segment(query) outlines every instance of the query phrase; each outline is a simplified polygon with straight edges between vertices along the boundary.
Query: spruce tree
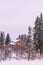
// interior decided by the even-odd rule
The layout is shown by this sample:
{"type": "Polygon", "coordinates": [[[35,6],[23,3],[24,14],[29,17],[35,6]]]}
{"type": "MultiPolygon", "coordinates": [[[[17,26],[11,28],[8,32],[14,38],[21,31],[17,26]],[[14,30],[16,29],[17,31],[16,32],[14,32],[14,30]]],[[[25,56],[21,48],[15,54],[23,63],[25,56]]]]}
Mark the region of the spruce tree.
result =
{"type": "Polygon", "coordinates": [[[39,48],[41,53],[41,46],[43,43],[43,22],[42,13],[41,13],[39,18],[38,15],[35,22],[34,33],[34,42],[36,45],[36,50],[38,51],[39,48]]]}
{"type": "Polygon", "coordinates": [[[4,32],[0,32],[0,44],[3,45],[4,45],[5,39],[4,32]]]}
{"type": "Polygon", "coordinates": [[[29,25],[28,30],[27,40],[27,44],[26,44],[28,48],[32,40],[31,37],[31,32],[32,30],[30,26],[29,25]]]}
{"type": "Polygon", "coordinates": [[[9,33],[7,33],[5,44],[6,45],[8,45],[11,41],[9,33]]]}

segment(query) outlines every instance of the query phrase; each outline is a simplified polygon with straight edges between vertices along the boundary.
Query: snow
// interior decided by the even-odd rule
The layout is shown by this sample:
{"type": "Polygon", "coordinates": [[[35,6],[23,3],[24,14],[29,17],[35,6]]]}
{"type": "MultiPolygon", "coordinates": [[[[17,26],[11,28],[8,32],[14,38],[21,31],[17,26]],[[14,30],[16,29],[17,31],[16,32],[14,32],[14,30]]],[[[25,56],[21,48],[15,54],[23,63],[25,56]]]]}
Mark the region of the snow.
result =
{"type": "Polygon", "coordinates": [[[21,39],[17,39],[13,42],[17,42],[21,39]]]}
{"type": "Polygon", "coordinates": [[[31,61],[24,60],[20,60],[10,59],[12,60],[0,61],[0,65],[43,65],[43,59],[39,60],[40,59],[34,60],[29,60],[31,61]]]}
{"type": "Polygon", "coordinates": [[[11,45],[15,45],[15,43],[13,42],[8,43],[11,45]]]}

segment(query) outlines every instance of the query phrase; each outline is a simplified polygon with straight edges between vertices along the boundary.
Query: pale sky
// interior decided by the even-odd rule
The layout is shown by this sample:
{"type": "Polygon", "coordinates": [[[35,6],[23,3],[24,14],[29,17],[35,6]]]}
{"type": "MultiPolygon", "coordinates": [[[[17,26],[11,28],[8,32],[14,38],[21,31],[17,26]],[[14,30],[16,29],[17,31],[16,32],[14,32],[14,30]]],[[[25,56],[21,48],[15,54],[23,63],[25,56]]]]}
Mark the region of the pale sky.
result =
{"type": "Polygon", "coordinates": [[[34,27],[34,23],[37,16],[38,15],[39,16],[42,11],[43,14],[43,0],[0,0],[0,31],[4,31],[5,33],[9,32],[12,40],[15,40],[18,36],[20,34],[25,33],[23,34],[27,33],[28,29],[28,26],[30,26],[34,27]]]}

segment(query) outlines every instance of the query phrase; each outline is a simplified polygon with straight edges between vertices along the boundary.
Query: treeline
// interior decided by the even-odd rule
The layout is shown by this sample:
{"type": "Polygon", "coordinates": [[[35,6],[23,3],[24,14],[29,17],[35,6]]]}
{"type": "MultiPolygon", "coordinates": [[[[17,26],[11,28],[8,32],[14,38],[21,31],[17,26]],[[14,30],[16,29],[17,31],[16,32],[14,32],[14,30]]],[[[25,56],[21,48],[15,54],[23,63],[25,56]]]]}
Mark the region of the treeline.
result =
{"type": "Polygon", "coordinates": [[[5,33],[4,32],[0,32],[0,45],[8,45],[11,41],[9,33],[8,32],[5,38],[5,33]]]}
{"type": "Polygon", "coordinates": [[[36,47],[36,49],[37,53],[39,49],[41,54],[42,52],[43,54],[43,16],[41,12],[40,16],[37,16],[34,24],[34,28],[30,27],[29,25],[28,30],[28,35],[25,34],[19,35],[17,39],[21,39],[25,44],[26,42],[26,45],[29,49],[29,45],[34,42],[34,43],[36,47]],[[32,38],[33,36],[33,40],[32,38]],[[33,29],[33,32],[32,30],[33,29]],[[32,33],[33,33],[33,34],[32,35],[32,33]],[[32,41],[33,41],[33,42],[32,43],[32,41]]]}
{"type": "MultiPolygon", "coordinates": [[[[35,22],[34,27],[33,29],[30,25],[28,28],[28,34],[26,35],[27,34],[23,34],[19,35],[17,39],[21,39],[25,45],[26,45],[28,49],[30,48],[30,44],[33,43],[34,43],[36,47],[36,51],[40,50],[40,53],[43,53],[43,16],[41,12],[40,16],[37,16],[35,22]],[[32,32],[32,30],[33,30],[33,31],[32,32]],[[33,34],[32,35],[32,33],[33,33],[33,34]],[[33,37],[33,38],[32,39],[32,37],[33,37]]],[[[9,33],[7,33],[6,38],[4,32],[0,32],[0,44],[3,45],[8,45],[11,41],[9,33]]]]}

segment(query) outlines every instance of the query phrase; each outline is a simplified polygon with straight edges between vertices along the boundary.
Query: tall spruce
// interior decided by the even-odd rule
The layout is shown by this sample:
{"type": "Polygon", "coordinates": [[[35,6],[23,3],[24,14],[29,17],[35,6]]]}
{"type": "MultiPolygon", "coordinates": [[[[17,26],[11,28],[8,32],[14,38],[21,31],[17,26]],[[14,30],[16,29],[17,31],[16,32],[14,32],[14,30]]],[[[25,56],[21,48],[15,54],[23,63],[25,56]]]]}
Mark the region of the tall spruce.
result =
{"type": "Polygon", "coordinates": [[[3,45],[4,45],[5,39],[4,32],[1,32],[0,39],[0,44],[3,45]]]}
{"type": "Polygon", "coordinates": [[[6,45],[8,45],[11,41],[9,33],[7,33],[5,44],[6,45]]]}
{"type": "Polygon", "coordinates": [[[29,25],[28,30],[27,41],[27,45],[29,48],[29,43],[31,43],[32,39],[31,38],[31,34],[32,30],[30,26],[29,25]]]}
{"type": "Polygon", "coordinates": [[[30,26],[29,25],[28,30],[27,41],[26,45],[27,47],[28,57],[28,61],[30,57],[30,50],[32,38],[31,40],[31,34],[32,30],[30,26]]]}
{"type": "Polygon", "coordinates": [[[38,49],[42,50],[41,47],[41,46],[43,43],[43,20],[42,13],[41,13],[39,18],[38,15],[35,22],[34,33],[34,42],[36,45],[36,49],[38,52],[38,49]]]}

